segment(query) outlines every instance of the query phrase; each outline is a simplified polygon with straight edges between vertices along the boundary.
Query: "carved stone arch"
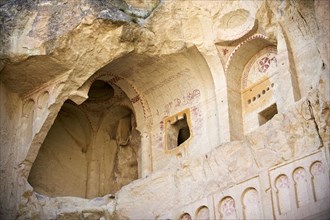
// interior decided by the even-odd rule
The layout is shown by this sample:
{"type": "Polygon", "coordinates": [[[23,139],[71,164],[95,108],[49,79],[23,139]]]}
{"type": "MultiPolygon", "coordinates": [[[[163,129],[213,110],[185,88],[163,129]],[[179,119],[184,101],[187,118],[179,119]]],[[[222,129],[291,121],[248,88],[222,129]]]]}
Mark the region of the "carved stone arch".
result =
{"type": "Polygon", "coordinates": [[[227,85],[228,97],[229,124],[230,128],[230,132],[231,140],[241,140],[244,134],[242,112],[242,108],[243,110],[241,95],[242,97],[241,86],[241,82],[245,66],[246,66],[253,56],[263,49],[270,46],[274,46],[274,44],[266,39],[266,36],[259,34],[255,34],[242,42],[232,51],[225,66],[225,72],[227,85]]]}
{"type": "Polygon", "coordinates": [[[241,201],[242,199],[243,215],[243,219],[262,219],[263,217],[262,213],[260,200],[258,191],[254,188],[252,187],[248,187],[250,188],[245,189],[243,193],[242,194],[241,201]]]}
{"type": "Polygon", "coordinates": [[[96,73],[86,80],[82,86],[78,88],[78,90],[71,93],[69,97],[72,101],[79,105],[89,98],[88,95],[89,92],[92,85],[95,81],[100,80],[106,82],[108,80],[104,79],[104,75],[105,76],[110,78],[112,76],[109,74],[104,74],[102,75],[98,73],[96,73]],[[102,77],[103,76],[103,79],[102,77]]]}
{"type": "Polygon", "coordinates": [[[312,187],[314,199],[314,201],[319,201],[327,197],[329,194],[328,185],[329,187],[329,181],[326,174],[326,169],[324,165],[321,161],[317,160],[312,163],[310,167],[310,172],[312,176],[312,187]]]}
{"type": "Polygon", "coordinates": [[[74,101],[75,103],[80,104],[88,98],[88,92],[90,88],[94,81],[98,80],[102,80],[108,83],[112,86],[117,86],[127,95],[130,100],[132,104],[134,113],[136,118],[136,122],[138,126],[138,130],[142,131],[142,127],[144,127],[144,124],[148,124],[152,123],[152,120],[149,120],[150,116],[150,109],[147,101],[139,90],[135,87],[133,83],[123,77],[116,75],[112,73],[107,73],[101,70],[97,72],[88,79],[75,93],[70,96],[70,99],[74,101]]]}
{"type": "Polygon", "coordinates": [[[277,60],[276,56],[277,54],[277,50],[275,46],[267,46],[255,54],[249,61],[244,68],[241,79],[241,90],[243,90],[247,89],[253,85],[254,84],[261,80],[264,80],[265,77],[272,77],[272,75],[276,74],[277,70],[273,69],[276,68],[277,64],[277,60]],[[273,67],[272,71],[268,73],[268,70],[272,68],[273,67]],[[253,72],[249,71],[254,67],[253,72]]]}
{"type": "Polygon", "coordinates": [[[45,90],[46,91],[43,91],[39,94],[38,99],[38,108],[47,108],[49,103],[48,104],[49,95],[49,91],[45,90]]]}
{"type": "Polygon", "coordinates": [[[184,214],[180,215],[179,220],[192,220],[192,218],[190,214],[188,213],[182,213],[184,214]]]}
{"type": "MultiPolygon", "coordinates": [[[[23,180],[26,181],[31,170],[33,164],[37,156],[43,141],[45,140],[46,136],[55,120],[57,115],[61,109],[64,103],[68,98],[63,90],[65,88],[67,76],[60,78],[54,82],[52,82],[56,85],[51,85],[47,92],[49,93],[48,108],[45,109],[46,112],[44,116],[45,117],[41,124],[39,125],[43,132],[38,132],[36,135],[34,127],[36,123],[34,119],[30,124],[30,127],[28,128],[26,133],[31,137],[26,139],[26,148],[24,153],[25,157],[24,161],[20,165],[20,171],[22,175],[23,180]]],[[[46,88],[45,86],[24,95],[22,100],[33,100],[34,104],[33,111],[33,119],[35,116],[36,112],[38,109],[38,94],[46,88]]]]}
{"type": "Polygon", "coordinates": [[[275,46],[270,46],[262,49],[252,57],[244,69],[241,80],[241,90],[243,125],[244,134],[248,133],[253,130],[269,121],[277,112],[277,95],[278,93],[276,89],[279,87],[279,71],[277,61],[277,51],[275,46]]]}
{"type": "Polygon", "coordinates": [[[235,201],[231,196],[225,196],[219,203],[219,205],[218,210],[220,214],[220,218],[221,220],[230,219],[237,219],[237,213],[235,201]]]}
{"type": "Polygon", "coordinates": [[[113,87],[117,87],[128,97],[128,101],[126,103],[122,103],[122,105],[129,106],[132,111],[134,115],[136,125],[136,129],[140,132],[141,136],[141,151],[139,154],[139,176],[145,176],[150,173],[152,169],[151,160],[150,132],[150,130],[153,122],[151,116],[150,108],[148,102],[143,95],[135,85],[136,84],[120,74],[122,73],[117,74],[112,72],[117,71],[112,69],[111,64],[107,64],[100,69],[88,79],[86,81],[77,91],[71,94],[69,98],[78,104],[83,103],[88,97],[88,91],[92,84],[96,80],[101,80],[106,82],[113,87]]]}
{"type": "Polygon", "coordinates": [[[279,174],[281,175],[278,175],[274,182],[276,192],[276,196],[278,209],[280,215],[282,215],[290,211],[291,211],[290,192],[290,185],[289,181],[288,176],[284,174],[279,174]]]}
{"type": "Polygon", "coordinates": [[[36,131],[41,127],[43,123],[47,116],[49,103],[49,99],[50,95],[48,90],[44,90],[39,92],[37,98],[36,119],[35,117],[34,126],[35,126],[33,130],[36,131]]]}
{"type": "MultiPolygon", "coordinates": [[[[72,94],[62,107],[42,146],[51,142],[51,147],[41,147],[39,153],[35,152],[37,160],[32,162],[33,164],[32,172],[29,177],[31,184],[35,187],[38,192],[51,196],[77,196],[90,198],[116,192],[124,185],[138,178],[138,171],[140,169],[140,157],[139,146],[141,145],[140,134],[136,129],[136,114],[131,101],[123,91],[115,83],[111,86],[109,82],[111,79],[108,75],[92,77],[93,83],[87,83],[83,86],[80,92],[72,94]],[[66,149],[73,149],[82,146],[81,152],[84,154],[72,161],[80,161],[82,170],[69,176],[75,177],[71,182],[80,186],[75,188],[69,184],[62,183],[63,186],[68,185],[67,189],[61,190],[57,183],[71,178],[63,176],[64,170],[59,170],[57,177],[62,175],[61,181],[54,179],[50,182],[45,182],[36,176],[48,175],[44,167],[54,167],[54,177],[59,164],[53,164],[44,166],[45,163],[52,162],[51,156],[61,155],[65,157],[64,152],[66,143],[69,147],[66,149]],[[76,114],[69,114],[73,117],[78,117],[79,119],[66,124],[62,129],[56,129],[61,121],[62,116],[66,110],[70,111],[72,108],[76,109],[76,114]],[[80,135],[82,138],[76,138],[75,132],[78,132],[85,127],[78,124],[84,122],[88,125],[90,132],[87,134],[80,135]],[[67,139],[67,141],[56,147],[63,150],[59,152],[52,146],[58,144],[50,138],[55,135],[55,131],[60,138],[60,142],[67,139]],[[49,154],[43,157],[43,149],[49,150],[53,150],[55,154],[49,154]],[[90,98],[86,99],[81,91],[89,92],[90,98]],[[113,92],[108,96],[102,96],[102,93],[113,92]],[[101,87],[94,86],[94,83],[101,83],[101,87]],[[83,179],[81,183],[74,182],[79,179],[83,179]],[[80,143],[84,138],[88,138],[88,140],[80,143]],[[71,100],[78,101],[79,106],[71,100]],[[85,113],[85,117],[79,117],[85,113]],[[115,174],[119,168],[120,172],[115,174]],[[82,177],[78,178],[77,173],[82,177]],[[112,178],[114,174],[117,178],[112,178]],[[122,179],[120,175],[124,175],[122,179]]],[[[64,164],[71,160],[75,155],[68,152],[69,158],[61,160],[64,164]]],[[[46,177],[43,179],[51,179],[51,177],[46,177]]],[[[75,154],[80,155],[77,150],[75,154]]]]}
{"type": "Polygon", "coordinates": [[[195,215],[197,220],[206,220],[210,219],[209,209],[208,207],[204,205],[204,206],[199,207],[196,211],[195,215]]]}
{"type": "Polygon", "coordinates": [[[302,167],[297,167],[292,173],[292,175],[294,183],[295,190],[296,202],[297,208],[298,208],[309,203],[309,199],[308,188],[309,186],[307,182],[307,174],[304,168],[302,167]]]}
{"type": "Polygon", "coordinates": [[[120,77],[118,77],[122,80],[114,80],[109,82],[112,83],[116,85],[122,89],[126,94],[130,100],[131,103],[134,109],[135,115],[136,115],[137,129],[142,133],[144,128],[152,125],[151,115],[150,108],[148,102],[145,98],[144,96],[134,84],[134,83],[124,78],[120,77]]]}
{"type": "Polygon", "coordinates": [[[24,118],[28,118],[31,117],[31,113],[33,116],[33,113],[35,106],[36,103],[35,103],[34,99],[30,98],[30,99],[25,100],[22,106],[22,115],[24,118]]]}

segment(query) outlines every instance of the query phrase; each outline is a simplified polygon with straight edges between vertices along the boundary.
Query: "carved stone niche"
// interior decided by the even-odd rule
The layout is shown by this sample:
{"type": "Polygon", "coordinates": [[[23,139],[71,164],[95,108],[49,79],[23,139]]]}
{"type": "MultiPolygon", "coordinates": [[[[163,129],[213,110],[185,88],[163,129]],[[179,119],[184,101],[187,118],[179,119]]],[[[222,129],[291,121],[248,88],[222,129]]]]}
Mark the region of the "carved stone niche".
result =
{"type": "Polygon", "coordinates": [[[34,162],[28,180],[37,193],[53,197],[58,196],[73,196],[89,198],[101,196],[118,191],[121,187],[128,184],[138,178],[139,151],[141,142],[139,133],[136,129],[135,115],[129,99],[123,91],[115,85],[111,86],[108,82],[100,80],[95,80],[91,86],[88,95],[89,98],[79,105],[69,100],[65,102],[58,114],[42,145],[34,162]]]}
{"type": "Polygon", "coordinates": [[[192,220],[191,215],[189,213],[185,213],[181,215],[179,219],[180,220],[192,220]]]}
{"type": "Polygon", "coordinates": [[[277,89],[280,83],[278,73],[276,48],[274,46],[270,46],[263,49],[254,55],[246,65],[243,71],[241,81],[241,88],[242,110],[244,133],[248,133],[269,121],[272,117],[278,113],[278,109],[277,102],[278,102],[277,89]]]}
{"type": "Polygon", "coordinates": [[[191,124],[190,119],[190,113],[189,109],[187,109],[180,112],[178,113],[165,119],[165,151],[168,152],[175,152],[180,149],[184,147],[188,146],[188,143],[192,136],[191,124]]]}
{"type": "Polygon", "coordinates": [[[276,103],[273,104],[267,108],[260,112],[259,112],[258,116],[260,126],[261,125],[265,124],[265,123],[273,118],[278,112],[276,103]]]}

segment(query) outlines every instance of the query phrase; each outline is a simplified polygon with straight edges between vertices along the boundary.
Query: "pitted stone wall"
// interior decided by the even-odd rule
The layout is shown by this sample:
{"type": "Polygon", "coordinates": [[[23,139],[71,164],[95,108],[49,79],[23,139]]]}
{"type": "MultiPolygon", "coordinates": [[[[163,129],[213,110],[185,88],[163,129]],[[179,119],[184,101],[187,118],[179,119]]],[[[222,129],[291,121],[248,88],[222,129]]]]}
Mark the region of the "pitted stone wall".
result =
{"type": "MultiPolygon", "coordinates": [[[[0,51],[1,109],[1,191],[0,218],[21,219],[101,219],[124,218],[217,219],[240,218],[249,219],[311,218],[328,216],[329,192],[329,99],[329,20],[322,12],[330,7],[328,1],[209,1],[207,5],[202,1],[89,1],[75,2],[49,1],[20,3],[15,1],[0,4],[1,22],[5,22],[1,31],[3,46],[0,51]],[[102,136],[94,137],[101,149],[106,149],[107,136],[123,150],[128,139],[133,137],[134,150],[110,152],[109,161],[106,157],[89,167],[96,175],[88,177],[94,191],[89,197],[100,196],[90,200],[76,197],[60,197],[55,194],[48,194],[27,180],[38,181],[39,173],[31,170],[43,156],[43,145],[47,145],[47,135],[52,133],[52,126],[56,126],[62,106],[71,101],[81,108],[88,98],[91,85],[96,80],[103,80],[107,85],[120,90],[125,100],[120,103],[119,112],[129,109],[134,116],[131,125],[134,129],[130,134],[124,128],[117,137],[109,127],[125,127],[128,123],[118,122],[110,115],[104,125],[98,120],[104,117],[97,109],[105,106],[104,114],[111,112],[111,102],[93,103],[89,109],[95,136],[100,124],[102,136]],[[170,119],[182,120],[182,111],[188,111],[187,121],[190,137],[170,153],[165,143],[167,139],[175,140],[179,134],[168,132],[170,119]],[[113,177],[96,170],[111,167],[112,161],[118,165],[113,177]],[[73,17],[67,17],[68,10],[73,17]]],[[[89,191],[80,183],[76,183],[80,192],[89,191]]],[[[85,192],[71,195],[83,197],[89,194],[85,192]]],[[[59,183],[58,188],[73,176],[59,183]]],[[[88,148],[78,144],[83,152],[88,148]]],[[[94,156],[99,158],[100,150],[94,156]]]]}

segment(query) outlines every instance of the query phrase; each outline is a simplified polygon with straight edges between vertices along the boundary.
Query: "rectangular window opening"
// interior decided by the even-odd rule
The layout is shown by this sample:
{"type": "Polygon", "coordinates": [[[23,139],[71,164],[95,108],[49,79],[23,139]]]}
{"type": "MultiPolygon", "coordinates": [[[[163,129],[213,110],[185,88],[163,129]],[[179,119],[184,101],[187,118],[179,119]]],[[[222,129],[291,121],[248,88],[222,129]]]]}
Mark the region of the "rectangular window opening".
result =
{"type": "Polygon", "coordinates": [[[278,112],[276,103],[273,104],[267,108],[260,112],[259,113],[258,115],[259,123],[260,126],[264,124],[273,118],[278,112]]]}
{"type": "Polygon", "coordinates": [[[166,138],[166,149],[168,150],[172,150],[180,146],[186,142],[191,136],[191,132],[189,120],[189,112],[190,111],[186,110],[184,111],[179,113],[166,119],[165,124],[166,122],[166,134],[165,132],[166,138]]]}

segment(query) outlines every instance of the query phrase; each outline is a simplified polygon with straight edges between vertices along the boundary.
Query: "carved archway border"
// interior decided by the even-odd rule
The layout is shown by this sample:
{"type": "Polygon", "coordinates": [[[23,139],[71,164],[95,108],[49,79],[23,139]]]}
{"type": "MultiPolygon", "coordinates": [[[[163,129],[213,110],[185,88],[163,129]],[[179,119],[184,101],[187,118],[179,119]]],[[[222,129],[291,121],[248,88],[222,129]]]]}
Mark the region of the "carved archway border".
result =
{"type": "Polygon", "coordinates": [[[227,84],[228,98],[229,120],[229,124],[230,140],[238,140],[242,139],[244,134],[243,125],[243,121],[241,111],[242,111],[241,94],[241,83],[245,66],[248,65],[250,59],[263,49],[270,46],[276,46],[271,42],[269,41],[265,35],[261,34],[255,34],[238,44],[235,48],[231,53],[225,66],[225,75],[227,84]]]}
{"type": "Polygon", "coordinates": [[[90,77],[76,92],[68,98],[72,100],[78,104],[88,98],[87,94],[93,82],[98,79],[103,80],[110,84],[110,85],[114,85],[120,88],[128,97],[133,107],[132,111],[135,113],[136,120],[138,127],[145,126],[151,126],[152,122],[151,117],[151,113],[149,105],[143,94],[139,90],[134,84],[134,83],[127,79],[121,76],[111,73],[96,73],[90,77]]]}
{"type": "Polygon", "coordinates": [[[265,35],[261,34],[256,34],[250,37],[238,44],[235,48],[231,53],[229,56],[228,60],[225,65],[225,72],[227,72],[229,67],[230,66],[233,59],[236,53],[241,47],[247,43],[257,39],[267,39],[267,37],[265,35]]]}
{"type": "Polygon", "coordinates": [[[33,102],[32,111],[41,106],[43,107],[43,111],[48,111],[44,118],[38,126],[35,125],[35,114],[33,114],[33,121],[32,119],[33,127],[32,136],[24,143],[26,150],[25,156],[22,162],[19,164],[18,169],[20,170],[21,176],[27,180],[33,164],[38,154],[40,148],[43,142],[64,102],[69,99],[78,104],[80,104],[89,97],[87,95],[91,84],[97,79],[105,79],[109,84],[118,86],[129,98],[133,107],[132,111],[134,112],[138,127],[136,128],[141,132],[146,126],[149,127],[152,123],[150,109],[147,101],[142,94],[134,84],[128,80],[124,78],[111,73],[104,73],[100,74],[96,73],[86,80],[84,84],[77,90],[72,92],[68,95],[64,94],[63,88],[65,87],[65,83],[67,79],[67,75],[62,76],[57,79],[50,82],[46,83],[37,89],[22,96],[23,105],[22,110],[22,116],[25,116],[25,105],[33,102]],[[46,92],[49,94],[49,99],[47,105],[41,105],[38,102],[40,96],[46,92]],[[52,110],[48,108],[55,103],[52,110]],[[45,132],[38,132],[42,130],[45,132]]]}

